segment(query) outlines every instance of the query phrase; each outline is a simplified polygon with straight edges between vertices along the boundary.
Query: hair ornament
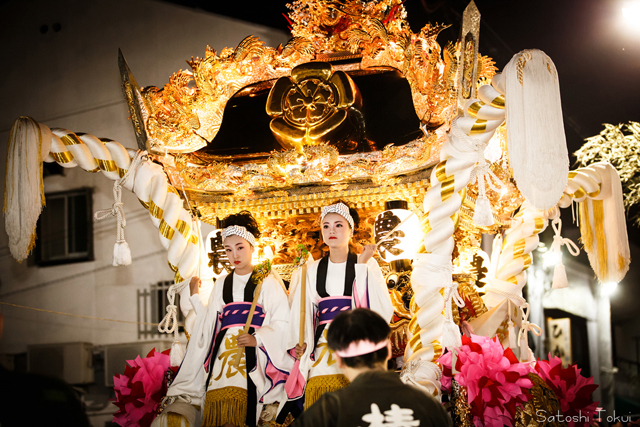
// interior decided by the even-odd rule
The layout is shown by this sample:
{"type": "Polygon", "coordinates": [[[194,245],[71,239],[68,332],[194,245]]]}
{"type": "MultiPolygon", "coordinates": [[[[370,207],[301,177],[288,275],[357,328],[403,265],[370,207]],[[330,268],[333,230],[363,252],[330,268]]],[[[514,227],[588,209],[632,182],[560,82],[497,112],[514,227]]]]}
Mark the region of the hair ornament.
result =
{"type": "Polygon", "coordinates": [[[251,244],[252,246],[256,247],[256,240],[253,234],[247,230],[244,226],[233,225],[223,229],[222,236],[223,240],[232,235],[236,235],[241,237],[251,244]]]}
{"type": "Polygon", "coordinates": [[[371,353],[385,347],[389,342],[388,338],[378,343],[374,343],[368,340],[363,340],[351,342],[351,343],[346,349],[333,351],[334,353],[342,358],[347,358],[359,356],[371,353]]]}
{"type": "Polygon", "coordinates": [[[342,216],[346,219],[350,226],[353,231],[355,227],[353,218],[349,212],[348,206],[343,203],[339,202],[338,203],[331,205],[323,207],[321,215],[321,222],[328,213],[334,213],[338,214],[342,216]]]}

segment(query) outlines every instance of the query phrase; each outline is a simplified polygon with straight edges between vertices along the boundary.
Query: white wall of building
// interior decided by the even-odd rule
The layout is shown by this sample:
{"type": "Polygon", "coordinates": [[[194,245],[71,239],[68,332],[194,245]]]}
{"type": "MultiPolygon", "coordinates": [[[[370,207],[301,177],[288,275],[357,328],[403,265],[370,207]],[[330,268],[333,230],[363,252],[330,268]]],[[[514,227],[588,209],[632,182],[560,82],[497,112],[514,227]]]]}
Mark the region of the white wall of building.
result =
{"type": "Polygon", "coordinates": [[[542,327],[543,335],[534,338],[536,349],[536,356],[542,359],[547,359],[546,345],[544,309],[558,309],[586,319],[589,350],[590,371],[595,383],[600,386],[594,393],[593,398],[608,411],[613,411],[613,399],[614,395],[613,380],[612,344],[610,303],[608,297],[600,295],[598,284],[591,269],[587,266],[576,261],[565,255],[563,262],[566,269],[569,287],[561,289],[552,289],[553,267],[545,270],[541,265],[543,260],[538,255],[528,272],[528,301],[531,307],[530,321],[542,327]]]}
{"type": "MultiPolygon", "coordinates": [[[[136,148],[135,138],[121,89],[117,59],[118,47],[122,50],[139,84],[143,86],[164,86],[173,72],[189,67],[184,61],[194,56],[204,56],[207,43],[218,52],[225,47],[234,47],[245,37],[252,34],[258,36],[270,47],[289,40],[286,33],[157,1],[146,0],[48,1],[5,1],[0,11],[0,50],[3,63],[0,84],[3,101],[0,105],[0,176],[4,183],[8,137],[13,120],[22,115],[29,116],[51,127],[59,127],[113,139],[130,148],[136,148]],[[53,23],[61,24],[61,31],[53,32],[53,23]],[[44,35],[39,30],[43,24],[50,28],[44,35]]],[[[159,242],[158,233],[134,195],[124,190],[123,199],[127,219],[126,238],[131,248],[133,263],[126,267],[111,267],[111,259],[115,235],[115,219],[111,218],[94,224],[95,261],[48,267],[29,266],[27,262],[18,263],[9,255],[7,234],[0,231],[0,302],[15,304],[47,310],[101,318],[136,321],[136,291],[162,280],[172,280],[173,274],[167,265],[165,251],[159,242]]],[[[137,341],[137,325],[85,319],[29,310],[0,304],[5,320],[5,330],[0,345],[0,353],[11,354],[26,352],[27,345],[84,341],[99,345],[137,341]]],[[[94,188],[93,210],[109,208],[112,203],[112,181],[99,173],[92,174],[76,168],[66,169],[64,175],[45,178],[45,193],[85,187],[94,188]]]]}

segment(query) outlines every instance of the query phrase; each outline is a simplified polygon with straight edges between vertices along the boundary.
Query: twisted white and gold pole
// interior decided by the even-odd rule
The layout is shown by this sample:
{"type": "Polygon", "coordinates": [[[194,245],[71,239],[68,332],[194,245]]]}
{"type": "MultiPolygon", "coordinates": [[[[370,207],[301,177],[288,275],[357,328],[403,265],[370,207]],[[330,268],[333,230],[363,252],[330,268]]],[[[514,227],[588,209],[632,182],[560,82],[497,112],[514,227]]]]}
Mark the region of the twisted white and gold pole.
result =
{"type": "Polygon", "coordinates": [[[161,242],[168,252],[168,263],[176,275],[176,283],[195,274],[200,257],[200,246],[195,222],[185,209],[176,189],[169,184],[161,166],[142,158],[129,173],[132,158],[136,157],[136,151],[126,149],[119,142],[98,138],[89,134],[77,134],[57,127],[52,130],[30,118],[22,117],[14,123],[9,143],[8,166],[4,207],[12,254],[19,261],[27,257],[30,248],[21,242],[30,240],[35,232],[35,224],[41,208],[33,201],[43,197],[43,187],[18,197],[27,173],[34,183],[41,177],[41,162],[56,162],[66,168],[78,166],[89,172],[101,172],[114,181],[121,179],[129,172],[128,176],[122,182],[122,186],[133,192],[148,209],[153,223],[159,230],[161,242]],[[7,221],[12,218],[24,216],[29,209],[34,211],[35,220],[17,227],[7,221]],[[22,153],[35,152],[34,147],[40,147],[40,154],[31,160],[22,153]]]}
{"type": "Polygon", "coordinates": [[[569,207],[572,201],[579,203],[580,226],[582,241],[589,257],[590,264],[601,282],[618,282],[623,279],[630,266],[630,252],[626,227],[626,222],[621,183],[618,173],[612,165],[603,162],[594,164],[569,173],[569,182],[559,203],[559,207],[569,207]]]}
{"type": "MultiPolygon", "coordinates": [[[[594,222],[594,212],[590,215],[588,207],[581,207],[581,229],[585,249],[597,252],[591,265],[601,281],[620,279],[628,267],[628,241],[626,237],[626,228],[620,190],[617,199],[615,192],[617,173],[610,164],[601,163],[569,172],[569,180],[558,206],[562,208],[570,207],[572,201],[583,203],[590,200],[595,201],[595,216],[600,217],[606,208],[597,206],[599,201],[617,205],[618,211],[622,213],[622,221],[610,220],[610,227],[606,227],[605,220],[594,222]],[[610,269],[607,268],[606,254],[597,254],[598,248],[606,250],[607,246],[607,235],[615,235],[616,239],[614,258],[608,260],[610,269]],[[604,264],[598,268],[597,260],[601,260],[605,258],[604,264]],[[624,233],[624,237],[618,237],[619,233],[624,233]]],[[[531,265],[531,252],[539,246],[539,234],[546,226],[547,219],[544,212],[534,208],[526,201],[514,218],[510,227],[505,233],[497,265],[491,266],[495,271],[495,277],[499,282],[494,281],[486,289],[485,303],[489,309],[495,307],[503,298],[506,291],[516,304],[522,296],[522,289],[526,282],[525,270],[531,265]],[[502,297],[496,296],[496,288],[502,297]]],[[[608,239],[613,242],[614,236],[608,239]]]]}
{"type": "Polygon", "coordinates": [[[452,281],[452,263],[451,258],[454,247],[453,235],[458,225],[459,211],[466,194],[465,190],[479,161],[484,161],[484,150],[495,131],[504,120],[504,97],[495,88],[483,86],[479,92],[480,100],[473,100],[466,105],[464,117],[454,119],[448,140],[441,150],[441,160],[433,169],[430,181],[431,186],[425,195],[423,207],[425,213],[421,222],[425,234],[423,246],[414,263],[411,279],[414,295],[411,305],[412,319],[409,325],[409,344],[406,348],[402,379],[407,382],[422,386],[434,395],[439,396],[441,371],[436,362],[442,353],[443,346],[455,346],[460,340],[460,332],[452,321],[445,322],[445,298],[454,299],[457,292],[452,281]]]}
{"type": "MultiPolygon", "coordinates": [[[[618,281],[622,279],[629,267],[630,259],[620,181],[617,172],[609,163],[598,163],[569,173],[569,180],[565,190],[557,206],[563,208],[569,207],[573,201],[580,203],[580,228],[585,249],[588,253],[590,262],[600,281],[618,281]]],[[[526,283],[526,271],[531,264],[531,251],[537,248],[539,241],[539,234],[546,226],[547,220],[559,217],[558,209],[542,212],[525,202],[511,224],[505,235],[497,261],[492,267],[493,275],[489,280],[490,284],[486,289],[486,294],[483,298],[488,309],[495,307],[508,298],[519,308],[522,324],[517,335],[521,351],[520,360],[527,360],[531,358],[526,336],[528,330],[536,331],[536,327],[528,322],[527,302],[522,298],[522,289],[526,283]]],[[[509,333],[516,337],[516,331],[513,325],[509,333]]]]}

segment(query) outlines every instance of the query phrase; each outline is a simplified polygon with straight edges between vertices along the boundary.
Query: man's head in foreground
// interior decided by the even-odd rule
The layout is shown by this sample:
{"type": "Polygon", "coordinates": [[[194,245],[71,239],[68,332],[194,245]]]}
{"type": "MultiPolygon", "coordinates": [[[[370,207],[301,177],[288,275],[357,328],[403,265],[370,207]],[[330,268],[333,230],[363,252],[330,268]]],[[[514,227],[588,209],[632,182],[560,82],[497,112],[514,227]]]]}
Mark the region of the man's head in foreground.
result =
{"type": "Polygon", "coordinates": [[[391,344],[388,338],[391,331],[389,325],[380,315],[368,309],[357,308],[340,314],[334,318],[327,332],[327,339],[329,347],[333,350],[339,365],[346,377],[351,381],[361,373],[370,370],[386,370],[387,362],[391,355],[391,344]]]}

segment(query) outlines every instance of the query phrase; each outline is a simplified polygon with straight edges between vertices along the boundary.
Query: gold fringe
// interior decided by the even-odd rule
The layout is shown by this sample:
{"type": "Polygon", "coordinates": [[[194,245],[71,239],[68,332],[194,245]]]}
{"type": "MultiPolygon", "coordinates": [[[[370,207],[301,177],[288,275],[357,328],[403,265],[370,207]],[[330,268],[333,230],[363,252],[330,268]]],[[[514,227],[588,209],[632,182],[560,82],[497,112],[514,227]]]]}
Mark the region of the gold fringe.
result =
{"type": "Polygon", "coordinates": [[[593,230],[591,227],[591,223],[589,211],[588,200],[585,200],[579,204],[579,214],[580,224],[581,240],[586,251],[589,253],[593,250],[593,230]]]}
{"type": "Polygon", "coordinates": [[[608,271],[607,248],[604,224],[604,217],[603,200],[592,200],[594,221],[593,221],[595,233],[597,249],[598,269],[597,273],[598,277],[608,277],[608,271]]]}
{"type": "Polygon", "coordinates": [[[31,119],[37,127],[38,131],[38,149],[39,171],[39,177],[40,191],[42,207],[46,206],[43,177],[43,168],[42,147],[42,133],[41,129],[39,125],[35,120],[31,119]]]}
{"type": "Polygon", "coordinates": [[[621,271],[626,267],[626,260],[622,254],[618,253],[618,270],[621,271]]]}
{"type": "Polygon", "coordinates": [[[203,421],[203,427],[217,427],[230,423],[236,426],[245,426],[247,410],[247,390],[239,387],[224,387],[224,388],[207,391],[203,421]]]}
{"type": "Polygon", "coordinates": [[[27,250],[27,254],[31,254],[31,253],[35,246],[37,237],[37,230],[34,230],[32,234],[30,243],[27,250]]]}
{"type": "Polygon", "coordinates": [[[167,415],[166,419],[167,423],[167,427],[182,427],[182,423],[181,422],[183,418],[184,420],[184,427],[190,427],[188,420],[181,415],[176,413],[170,412],[167,415]]]}
{"type": "Polygon", "coordinates": [[[11,198],[9,198],[8,187],[9,180],[8,179],[8,173],[9,169],[8,164],[12,157],[13,147],[15,143],[14,139],[14,135],[16,124],[15,120],[11,128],[9,138],[7,150],[7,164],[5,168],[4,194],[3,214],[4,213],[8,212],[8,208],[12,198],[13,194],[11,194],[11,198]]]}
{"type": "Polygon", "coordinates": [[[350,384],[349,380],[343,374],[337,374],[333,375],[314,376],[308,382],[305,393],[305,410],[307,409],[325,393],[335,391],[344,388],[350,384]]]}

